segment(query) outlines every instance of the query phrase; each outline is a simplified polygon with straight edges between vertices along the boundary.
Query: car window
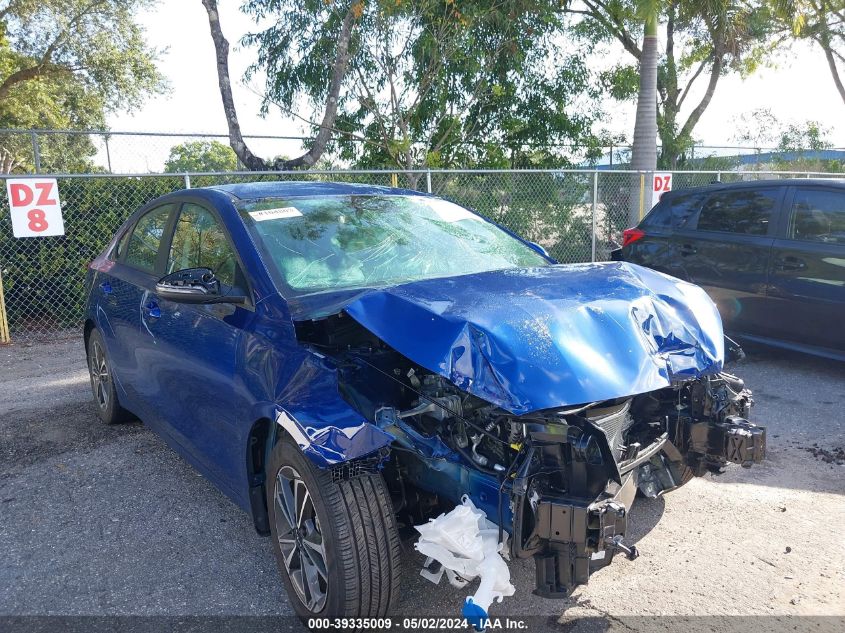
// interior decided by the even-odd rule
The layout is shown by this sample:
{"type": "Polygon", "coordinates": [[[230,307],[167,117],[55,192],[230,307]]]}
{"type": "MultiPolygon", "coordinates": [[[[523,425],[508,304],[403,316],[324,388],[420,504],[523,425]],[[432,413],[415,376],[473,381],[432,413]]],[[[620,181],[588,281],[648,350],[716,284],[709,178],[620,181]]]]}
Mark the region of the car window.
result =
{"type": "Polygon", "coordinates": [[[643,223],[644,226],[654,228],[680,228],[684,226],[689,218],[697,212],[706,196],[703,192],[692,194],[681,194],[665,198],[647,215],[643,223]]]}
{"type": "Polygon", "coordinates": [[[124,254],[131,234],[131,228],[125,231],[116,244],[111,254],[110,259],[113,261],[119,261],[124,254]]]}
{"type": "Polygon", "coordinates": [[[514,268],[546,266],[549,262],[532,248],[471,211],[442,199],[420,196],[384,195],[351,195],[285,199],[273,198],[240,204],[242,215],[268,257],[268,261],[289,288],[310,292],[330,289],[383,286],[417,280],[514,268]]]}
{"type": "Polygon", "coordinates": [[[176,224],[167,264],[167,274],[189,268],[203,267],[212,269],[221,284],[235,286],[236,257],[223,229],[210,211],[196,204],[184,204],[176,224]]]}
{"type": "Polygon", "coordinates": [[[775,188],[768,189],[743,189],[719,192],[710,195],[700,211],[697,228],[701,230],[757,235],[764,235],[768,233],[768,227],[777,203],[779,191],[775,188]]]}
{"type": "Polygon", "coordinates": [[[804,189],[799,188],[796,192],[793,203],[790,224],[789,237],[793,239],[829,243],[845,244],[845,192],[804,189]]]}
{"type": "Polygon", "coordinates": [[[149,211],[139,219],[132,230],[126,249],[125,263],[134,267],[151,273],[155,271],[157,257],[160,244],[166,228],[173,205],[165,205],[149,211]]]}

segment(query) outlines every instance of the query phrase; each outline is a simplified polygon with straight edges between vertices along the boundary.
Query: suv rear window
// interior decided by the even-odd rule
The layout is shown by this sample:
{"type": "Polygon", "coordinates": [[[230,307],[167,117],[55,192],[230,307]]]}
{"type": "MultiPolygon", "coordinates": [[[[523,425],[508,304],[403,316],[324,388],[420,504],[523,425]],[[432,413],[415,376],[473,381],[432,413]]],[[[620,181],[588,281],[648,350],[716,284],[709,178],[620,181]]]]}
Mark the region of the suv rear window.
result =
{"type": "Polygon", "coordinates": [[[689,218],[697,212],[706,196],[704,193],[693,193],[689,194],[679,194],[665,198],[646,216],[642,226],[653,228],[680,228],[684,226],[689,218]]]}
{"type": "Polygon", "coordinates": [[[789,235],[793,239],[826,243],[845,244],[845,192],[840,192],[825,190],[804,190],[798,189],[795,194],[792,210],[789,235]]]}
{"type": "Polygon", "coordinates": [[[700,211],[697,228],[701,230],[756,235],[767,235],[772,215],[776,207],[779,191],[776,187],[766,189],[743,189],[719,192],[710,195],[700,211]]]}

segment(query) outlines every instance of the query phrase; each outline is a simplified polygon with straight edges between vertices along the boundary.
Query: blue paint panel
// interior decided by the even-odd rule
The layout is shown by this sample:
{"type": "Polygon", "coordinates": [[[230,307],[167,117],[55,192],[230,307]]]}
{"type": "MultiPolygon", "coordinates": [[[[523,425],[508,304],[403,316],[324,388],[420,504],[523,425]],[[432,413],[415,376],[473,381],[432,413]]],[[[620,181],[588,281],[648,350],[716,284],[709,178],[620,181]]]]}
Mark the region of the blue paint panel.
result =
{"type": "Polygon", "coordinates": [[[439,373],[458,387],[516,414],[637,394],[669,386],[674,381],[720,371],[723,363],[723,333],[716,308],[701,288],[626,262],[556,266],[499,271],[410,283],[365,294],[346,307],[348,314],[399,352],[433,372],[439,373]]]}

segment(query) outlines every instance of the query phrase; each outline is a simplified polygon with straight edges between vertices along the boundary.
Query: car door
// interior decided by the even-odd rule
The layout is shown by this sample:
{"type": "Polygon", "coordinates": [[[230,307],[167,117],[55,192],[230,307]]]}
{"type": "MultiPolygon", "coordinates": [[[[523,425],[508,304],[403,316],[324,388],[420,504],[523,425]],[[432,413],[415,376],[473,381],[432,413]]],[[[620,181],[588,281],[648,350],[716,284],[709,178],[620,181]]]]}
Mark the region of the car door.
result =
{"type": "MultiPolygon", "coordinates": [[[[169,433],[185,450],[194,463],[219,485],[233,491],[233,479],[244,467],[244,457],[237,426],[246,421],[250,405],[247,392],[236,377],[242,333],[255,312],[250,302],[244,305],[224,304],[192,305],[164,300],[153,289],[144,295],[141,304],[154,307],[154,312],[142,311],[144,339],[141,344],[147,370],[153,377],[158,405],[169,433]]],[[[214,271],[224,293],[249,296],[241,265],[231,241],[217,215],[211,208],[192,202],[185,202],[179,211],[166,258],[165,274],[189,268],[206,267],[214,271]]]]}
{"type": "Polygon", "coordinates": [[[143,360],[138,357],[138,342],[141,325],[141,299],[146,292],[153,287],[163,269],[164,263],[160,247],[163,239],[167,235],[175,208],[173,204],[165,204],[151,209],[142,214],[118,241],[113,257],[114,263],[107,269],[99,272],[93,292],[98,295],[97,312],[98,325],[105,339],[112,365],[114,375],[121,390],[125,407],[145,418],[149,415],[148,400],[149,382],[145,373],[143,360]]]}
{"type": "Polygon", "coordinates": [[[787,341],[845,351],[845,189],[833,186],[816,185],[802,186],[790,188],[787,198],[786,212],[778,235],[774,241],[769,272],[769,311],[776,330],[774,335],[787,341]]]}
{"type": "Polygon", "coordinates": [[[683,267],[684,261],[679,255],[679,238],[677,232],[683,229],[697,214],[707,194],[700,191],[667,193],[635,229],[624,232],[627,244],[623,248],[623,260],[635,263],[684,279],[686,273],[683,267]]]}
{"type": "Polygon", "coordinates": [[[676,233],[675,253],[682,277],[702,286],[718,306],[726,330],[737,332],[761,332],[767,328],[767,316],[765,307],[768,264],[778,214],[785,187],[776,186],[728,188],[712,192],[703,203],[690,227],[681,228],[676,233]]]}

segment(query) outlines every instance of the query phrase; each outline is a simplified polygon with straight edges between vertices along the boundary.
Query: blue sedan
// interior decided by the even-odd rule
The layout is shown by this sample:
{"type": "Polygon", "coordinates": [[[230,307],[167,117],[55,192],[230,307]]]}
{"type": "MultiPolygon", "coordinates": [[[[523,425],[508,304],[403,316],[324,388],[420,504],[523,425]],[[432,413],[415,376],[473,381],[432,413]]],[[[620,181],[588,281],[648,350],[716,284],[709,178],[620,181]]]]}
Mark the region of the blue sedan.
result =
{"type": "Polygon", "coordinates": [[[129,218],[88,271],[84,335],[95,403],[104,424],[137,416],[251,516],[258,533],[271,536],[282,579],[294,608],[303,619],[324,616],[377,617],[390,613],[399,595],[399,530],[455,506],[465,494],[508,536],[511,555],[536,559],[538,594],[563,597],[620,552],[633,559],[637,550],[624,544],[628,513],[637,491],[655,497],[707,472],[721,472],[729,461],[749,465],[765,457],[765,430],[747,421],[752,398],[741,379],[722,371],[725,352],[721,321],[713,303],[698,286],[628,263],[558,265],[540,248],[455,203],[411,191],[353,184],[288,182],[241,184],[175,192],[152,201],[129,218]]]}

